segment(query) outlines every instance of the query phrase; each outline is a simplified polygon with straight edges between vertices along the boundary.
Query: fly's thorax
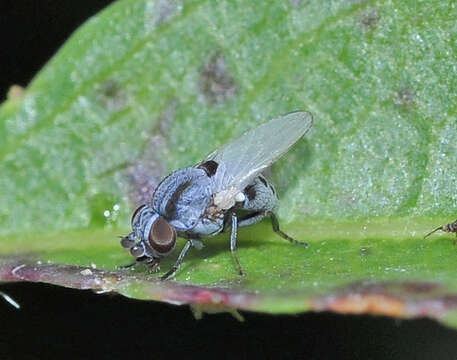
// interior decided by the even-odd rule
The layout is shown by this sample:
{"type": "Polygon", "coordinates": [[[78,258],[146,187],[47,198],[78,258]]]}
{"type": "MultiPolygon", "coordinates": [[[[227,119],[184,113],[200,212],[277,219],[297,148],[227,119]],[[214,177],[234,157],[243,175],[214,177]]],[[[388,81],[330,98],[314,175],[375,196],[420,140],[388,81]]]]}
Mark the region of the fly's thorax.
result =
{"type": "Polygon", "coordinates": [[[165,256],[173,250],[176,244],[176,240],[177,236],[176,231],[165,218],[161,216],[148,205],[141,205],[134,213],[132,217],[132,229],[135,237],[141,241],[135,246],[136,254],[132,254],[137,257],[146,256],[155,258],[159,258],[165,256]]]}
{"type": "Polygon", "coordinates": [[[210,179],[207,174],[203,169],[192,167],[188,167],[173,172],[160,183],[155,192],[152,199],[152,209],[170,222],[177,231],[186,231],[194,227],[198,222],[208,205],[211,199],[211,184],[210,179]]]}

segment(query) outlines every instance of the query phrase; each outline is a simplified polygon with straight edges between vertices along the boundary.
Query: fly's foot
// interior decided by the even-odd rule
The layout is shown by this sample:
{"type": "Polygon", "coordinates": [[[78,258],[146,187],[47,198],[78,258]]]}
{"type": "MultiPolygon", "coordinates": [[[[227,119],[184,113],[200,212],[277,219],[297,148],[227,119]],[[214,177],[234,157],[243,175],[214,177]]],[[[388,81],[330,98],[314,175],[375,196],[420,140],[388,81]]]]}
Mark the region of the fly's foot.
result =
{"type": "Polygon", "coordinates": [[[275,214],[271,211],[267,211],[266,210],[265,215],[270,217],[272,222],[273,231],[281,237],[286,240],[295,245],[306,247],[309,247],[309,244],[306,242],[299,241],[293,238],[282,231],[279,227],[279,222],[275,214]]]}
{"type": "Polygon", "coordinates": [[[150,272],[155,273],[160,271],[160,262],[156,260],[152,260],[151,258],[151,261],[146,263],[150,272]]]}
{"type": "Polygon", "coordinates": [[[130,264],[126,265],[117,266],[118,269],[122,270],[131,269],[135,267],[138,263],[136,261],[130,264]]]}
{"type": "Polygon", "coordinates": [[[246,276],[245,275],[245,273],[242,268],[238,258],[237,253],[236,251],[232,251],[232,256],[236,266],[238,274],[242,277],[246,276]]]}
{"type": "Polygon", "coordinates": [[[169,270],[169,271],[160,277],[160,280],[163,281],[167,280],[175,275],[175,274],[178,269],[174,266],[169,270]]]}
{"type": "Polygon", "coordinates": [[[292,244],[308,248],[309,247],[309,243],[301,241],[296,240],[289,236],[285,234],[283,234],[289,237],[285,239],[289,240],[292,244]]]}

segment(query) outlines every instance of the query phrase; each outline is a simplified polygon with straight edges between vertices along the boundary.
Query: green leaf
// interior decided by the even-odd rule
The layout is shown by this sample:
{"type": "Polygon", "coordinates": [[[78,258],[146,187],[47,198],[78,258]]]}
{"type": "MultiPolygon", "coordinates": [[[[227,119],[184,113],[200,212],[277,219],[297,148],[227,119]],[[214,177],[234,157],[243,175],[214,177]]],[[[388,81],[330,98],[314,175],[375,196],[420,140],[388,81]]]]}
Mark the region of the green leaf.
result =
{"type": "MultiPolygon", "coordinates": [[[[280,313],[313,310],[382,314],[405,317],[429,316],[457,327],[457,282],[455,278],[457,250],[451,241],[437,234],[426,240],[421,237],[429,231],[454,219],[457,212],[456,172],[457,128],[455,100],[457,80],[455,76],[456,40],[454,4],[441,1],[291,1],[287,2],[124,0],[106,9],[79,29],[22,94],[16,87],[0,110],[0,279],[7,281],[39,281],[100,291],[115,291],[131,297],[197,305],[208,311],[230,308],[280,313]],[[229,251],[227,234],[208,239],[203,250],[190,252],[174,281],[161,282],[144,268],[121,270],[116,267],[132,260],[120,247],[116,235],[127,234],[132,208],[148,199],[160,179],[174,169],[196,163],[221,144],[268,119],[297,109],[310,110],[316,121],[310,134],[273,166],[270,176],[282,198],[279,213],[283,230],[312,245],[307,249],[292,246],[275,235],[267,221],[239,232],[239,257],[247,275],[239,279],[229,251]]],[[[176,253],[164,260],[161,269],[169,270],[176,258],[176,253]]]]}

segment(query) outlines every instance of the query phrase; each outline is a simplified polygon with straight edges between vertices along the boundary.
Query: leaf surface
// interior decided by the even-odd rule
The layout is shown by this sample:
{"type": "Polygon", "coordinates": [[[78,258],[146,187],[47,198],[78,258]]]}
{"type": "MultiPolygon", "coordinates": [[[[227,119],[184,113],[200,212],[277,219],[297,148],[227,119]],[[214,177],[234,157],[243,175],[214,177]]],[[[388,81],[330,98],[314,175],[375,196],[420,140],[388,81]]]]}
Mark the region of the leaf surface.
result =
{"type": "MultiPolygon", "coordinates": [[[[454,220],[457,212],[456,172],[457,124],[455,113],[456,81],[455,72],[456,42],[455,7],[450,3],[439,1],[290,1],[285,3],[237,1],[124,1],[115,3],[81,27],[22,93],[15,91],[0,108],[0,279],[7,281],[42,281],[72,287],[118,292],[130,297],[271,312],[298,312],[312,309],[409,317],[430,316],[456,326],[457,284],[455,273],[457,251],[451,240],[438,234],[424,241],[421,237],[432,229],[454,220]],[[267,221],[239,232],[239,257],[248,276],[239,279],[233,265],[226,234],[207,240],[204,250],[190,252],[175,281],[159,282],[141,266],[132,271],[117,269],[131,260],[119,245],[115,235],[127,234],[132,208],[148,200],[159,180],[173,169],[196,163],[220,145],[270,118],[298,109],[312,111],[315,122],[310,134],[272,167],[269,175],[281,197],[280,217],[283,230],[312,245],[308,249],[293,247],[275,235],[267,221]]],[[[164,261],[161,268],[167,271],[177,257],[175,253],[164,261]]]]}

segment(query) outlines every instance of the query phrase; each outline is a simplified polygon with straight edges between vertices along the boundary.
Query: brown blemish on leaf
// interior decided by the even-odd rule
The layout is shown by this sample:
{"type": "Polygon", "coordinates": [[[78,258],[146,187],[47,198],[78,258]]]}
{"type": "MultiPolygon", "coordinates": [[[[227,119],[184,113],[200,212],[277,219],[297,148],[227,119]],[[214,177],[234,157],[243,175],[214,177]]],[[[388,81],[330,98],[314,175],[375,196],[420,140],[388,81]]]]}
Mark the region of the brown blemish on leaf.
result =
{"type": "Polygon", "coordinates": [[[22,98],[24,94],[24,88],[18,85],[13,85],[9,88],[8,92],[7,97],[9,100],[13,100],[22,98]]]}
{"type": "Polygon", "coordinates": [[[446,312],[457,309],[457,294],[447,294],[440,285],[432,283],[410,282],[403,283],[399,282],[365,283],[361,282],[340,289],[331,294],[315,298],[311,303],[312,309],[320,311],[333,311],[346,314],[363,314],[384,315],[405,318],[428,316],[435,318],[441,318],[445,316],[446,312]]]}
{"type": "Polygon", "coordinates": [[[127,97],[125,93],[120,86],[115,80],[111,79],[106,81],[99,86],[99,98],[102,103],[108,110],[112,112],[116,112],[122,109],[126,106],[127,102],[127,97]]]}
{"type": "Polygon", "coordinates": [[[225,59],[221,53],[216,53],[211,56],[203,67],[200,73],[200,89],[206,100],[211,103],[221,103],[229,99],[233,98],[236,93],[236,87],[233,78],[229,73],[227,64],[225,59]]]}
{"type": "Polygon", "coordinates": [[[156,27],[168,22],[181,12],[182,8],[183,8],[182,1],[178,0],[151,0],[146,2],[145,13],[145,24],[146,30],[154,30],[156,27]]]}
{"type": "Polygon", "coordinates": [[[402,301],[385,295],[368,294],[366,295],[355,294],[340,297],[328,303],[326,310],[334,311],[339,313],[352,314],[365,314],[367,313],[375,315],[384,315],[396,317],[401,317],[404,313],[404,305],[402,301]]]}
{"type": "Polygon", "coordinates": [[[364,31],[369,31],[376,27],[376,26],[380,19],[380,16],[378,10],[376,9],[371,8],[364,11],[360,13],[359,17],[360,21],[360,23],[364,31]]]}
{"type": "Polygon", "coordinates": [[[160,114],[154,135],[149,136],[141,153],[138,157],[128,169],[127,172],[129,190],[128,194],[131,203],[136,207],[142,204],[149,202],[155,189],[163,177],[167,175],[165,160],[165,152],[167,148],[167,143],[166,139],[170,134],[175,115],[175,110],[178,104],[174,99],[165,110],[160,114]]]}
{"type": "Polygon", "coordinates": [[[395,104],[401,106],[405,107],[410,106],[415,104],[416,100],[416,96],[415,92],[412,88],[408,87],[401,87],[396,93],[395,91],[394,102],[395,104]]]}
{"type": "Polygon", "coordinates": [[[145,155],[143,155],[131,166],[127,169],[128,185],[129,189],[128,194],[131,203],[135,207],[149,202],[155,189],[165,174],[163,163],[158,159],[154,157],[154,150],[166,146],[165,139],[160,135],[150,137],[147,142],[145,155]]]}
{"type": "Polygon", "coordinates": [[[175,119],[176,109],[178,105],[178,101],[176,99],[172,99],[167,106],[164,111],[160,114],[159,118],[159,122],[158,131],[162,136],[167,137],[171,136],[172,125],[173,125],[175,119]]]}

